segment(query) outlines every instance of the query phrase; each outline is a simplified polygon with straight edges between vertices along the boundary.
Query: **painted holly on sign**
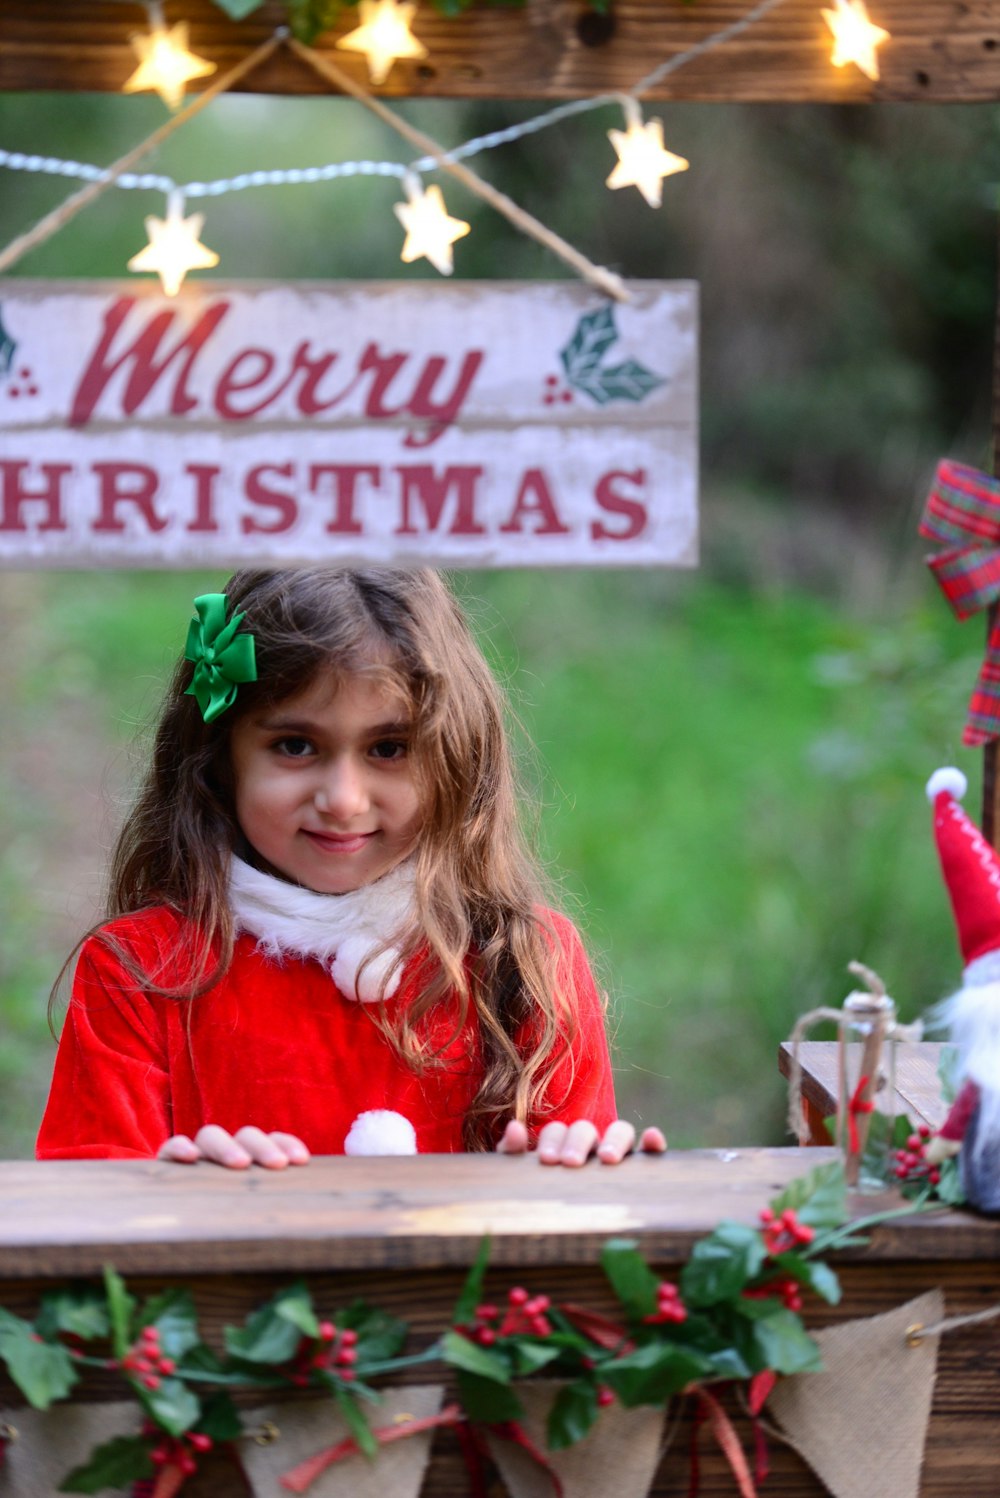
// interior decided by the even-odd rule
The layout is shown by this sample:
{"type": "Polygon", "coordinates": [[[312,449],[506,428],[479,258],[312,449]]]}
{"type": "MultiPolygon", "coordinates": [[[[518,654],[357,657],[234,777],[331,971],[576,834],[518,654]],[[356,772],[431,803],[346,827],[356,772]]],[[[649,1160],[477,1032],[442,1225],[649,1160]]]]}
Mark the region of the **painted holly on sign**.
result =
{"type": "Polygon", "coordinates": [[[655,374],[635,359],[627,359],[617,364],[601,364],[605,353],[619,338],[615,324],[613,307],[605,306],[594,312],[581,316],[571,339],[559,353],[569,385],[587,394],[600,406],[615,400],[639,402],[653,390],[667,383],[664,378],[655,374]]]}
{"type": "Polygon", "coordinates": [[[17,347],[16,343],[7,333],[0,315],[0,378],[6,377],[10,373],[17,347]]]}

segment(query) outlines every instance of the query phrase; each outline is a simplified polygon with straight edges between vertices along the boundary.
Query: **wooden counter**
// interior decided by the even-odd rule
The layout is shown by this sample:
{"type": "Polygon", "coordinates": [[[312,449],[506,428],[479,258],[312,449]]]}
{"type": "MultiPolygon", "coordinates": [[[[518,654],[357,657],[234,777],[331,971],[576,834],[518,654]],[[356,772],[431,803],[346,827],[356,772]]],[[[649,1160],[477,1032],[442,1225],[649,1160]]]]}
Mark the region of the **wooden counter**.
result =
{"type": "MultiPolygon", "coordinates": [[[[410,1321],[414,1351],[443,1329],[482,1235],[492,1235],[493,1299],[517,1279],[535,1290],[605,1311],[614,1307],[598,1263],[602,1245],[610,1235],[634,1236],[658,1271],[674,1274],[696,1241],[726,1217],[749,1223],[785,1184],[835,1153],[814,1148],[688,1152],[631,1159],[615,1170],[593,1164],[581,1171],[546,1169],[532,1157],[467,1156],[320,1160],[301,1170],[235,1172],[150,1162],[0,1162],[0,1306],[30,1317],[44,1289],[115,1266],[141,1294],[181,1281],[194,1290],[206,1336],[211,1342],[292,1276],[305,1273],[319,1303],[333,1307],[358,1294],[410,1321]]],[[[897,1220],[877,1230],[868,1247],[838,1257],[845,1297],[839,1306],[809,1305],[806,1319],[815,1326],[887,1310],[928,1289],[943,1286],[949,1315],[983,1309],[1000,1300],[1000,1224],[963,1213],[897,1220]]],[[[943,1337],[922,1492],[930,1498],[993,1493],[1000,1456],[1000,1338],[996,1321],[943,1337]]],[[[764,1498],[821,1495],[825,1490],[792,1451],[775,1444],[764,1498]]],[[[458,1495],[468,1487],[453,1437],[440,1433],[423,1494],[458,1495]]],[[[682,1430],[661,1467],[654,1494],[681,1498],[688,1492],[687,1443],[682,1430]]],[[[234,1498],[245,1491],[235,1473],[207,1468],[185,1491],[192,1498],[234,1498]]],[[[733,1478],[713,1445],[703,1442],[702,1498],[733,1493],[733,1478]]],[[[97,1376],[80,1389],[82,1399],[117,1397],[113,1382],[97,1376]]],[[[858,1216],[894,1202],[888,1198],[855,1198],[858,1216]]],[[[17,1404],[16,1391],[0,1383],[0,1404],[17,1404]]]]}

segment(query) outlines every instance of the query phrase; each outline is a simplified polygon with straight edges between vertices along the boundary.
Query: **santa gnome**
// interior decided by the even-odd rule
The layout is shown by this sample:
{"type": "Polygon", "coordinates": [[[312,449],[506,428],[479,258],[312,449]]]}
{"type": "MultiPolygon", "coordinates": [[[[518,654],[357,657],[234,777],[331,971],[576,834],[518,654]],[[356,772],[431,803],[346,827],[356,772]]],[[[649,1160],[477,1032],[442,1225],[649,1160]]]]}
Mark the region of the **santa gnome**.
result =
{"type": "Polygon", "coordinates": [[[959,1153],[963,1192],[969,1204],[987,1213],[1000,1214],[1000,858],[959,804],[968,786],[963,772],[946,767],[933,773],[926,787],[934,812],[934,832],[944,877],[952,903],[964,965],[962,988],[936,1009],[935,1020],[947,1028],[959,1052],[960,1090],[942,1127],[929,1142],[925,1155],[934,1164],[959,1153]]]}

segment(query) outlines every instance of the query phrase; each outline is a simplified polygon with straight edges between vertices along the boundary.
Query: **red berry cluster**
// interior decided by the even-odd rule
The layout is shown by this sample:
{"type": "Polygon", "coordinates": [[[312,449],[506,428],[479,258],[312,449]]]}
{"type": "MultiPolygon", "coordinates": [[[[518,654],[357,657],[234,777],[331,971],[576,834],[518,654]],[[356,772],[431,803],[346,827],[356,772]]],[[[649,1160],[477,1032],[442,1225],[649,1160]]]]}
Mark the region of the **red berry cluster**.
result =
{"type": "Polygon", "coordinates": [[[759,1214],[761,1229],[768,1255],[773,1258],[801,1246],[805,1246],[812,1242],[815,1236],[814,1229],[800,1222],[794,1209],[787,1209],[778,1215],[769,1207],[765,1207],[759,1214]]]}
{"type": "Polygon", "coordinates": [[[679,1290],[675,1284],[665,1280],[660,1282],[657,1291],[658,1310],[642,1319],[648,1324],[669,1323],[681,1323],[687,1319],[688,1311],[681,1298],[679,1290]]]}
{"type": "Polygon", "coordinates": [[[524,1335],[546,1337],[552,1333],[552,1325],[545,1313],[550,1309],[551,1301],[547,1295],[532,1296],[523,1286],[515,1286],[508,1293],[508,1308],[504,1311],[498,1305],[484,1303],[476,1307],[474,1314],[476,1325],[456,1328],[471,1340],[485,1347],[491,1346],[501,1337],[524,1335]]]}
{"type": "Polygon", "coordinates": [[[352,1382],[356,1376],[353,1366],[357,1360],[358,1333],[352,1329],[338,1330],[332,1321],[324,1320],[319,1323],[317,1338],[303,1337],[292,1364],[289,1376],[292,1383],[298,1387],[304,1387],[310,1384],[313,1370],[335,1373],[343,1382],[352,1382]]]}
{"type": "Polygon", "coordinates": [[[781,1299],[784,1307],[797,1313],[802,1310],[802,1303],[801,1287],[798,1281],[790,1277],[772,1279],[765,1285],[750,1289],[746,1289],[742,1292],[743,1298],[764,1299],[776,1296],[781,1299]]]}
{"type": "Polygon", "coordinates": [[[156,1326],[146,1326],[142,1331],[138,1340],[121,1361],[119,1365],[122,1371],[134,1375],[143,1386],[152,1391],[159,1388],[162,1376],[171,1376],[177,1368],[174,1359],[162,1355],[160,1348],[160,1335],[156,1326]]]}
{"type": "Polygon", "coordinates": [[[893,1155],[896,1162],[893,1173],[901,1181],[926,1181],[935,1186],[940,1182],[941,1176],[938,1168],[929,1164],[925,1156],[926,1145],[932,1134],[930,1127],[922,1124],[917,1131],[908,1137],[905,1148],[894,1150],[893,1155]]]}
{"type": "Polygon", "coordinates": [[[165,1436],[149,1451],[150,1459],[156,1467],[172,1466],[177,1468],[185,1478],[195,1474],[198,1465],[197,1457],[211,1450],[214,1443],[209,1435],[197,1432],[189,1432],[177,1438],[165,1436]]]}

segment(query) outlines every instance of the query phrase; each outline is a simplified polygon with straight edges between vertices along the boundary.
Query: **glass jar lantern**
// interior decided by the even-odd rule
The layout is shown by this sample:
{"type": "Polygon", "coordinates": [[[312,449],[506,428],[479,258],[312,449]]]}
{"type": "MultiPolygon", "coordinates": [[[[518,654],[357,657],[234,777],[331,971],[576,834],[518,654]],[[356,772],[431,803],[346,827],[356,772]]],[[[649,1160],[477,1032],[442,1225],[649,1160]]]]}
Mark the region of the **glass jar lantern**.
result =
{"type": "Polygon", "coordinates": [[[889,1176],[891,1139],[895,1108],[895,1046],[893,1036],[897,1017],[894,1001],[884,992],[852,992],[843,1003],[839,1030],[836,1142],[843,1157],[847,1185],[856,1191],[869,1192],[885,1190],[889,1176]],[[872,1115],[876,1110],[887,1119],[889,1129],[879,1131],[879,1144],[876,1150],[869,1142],[872,1115]]]}

